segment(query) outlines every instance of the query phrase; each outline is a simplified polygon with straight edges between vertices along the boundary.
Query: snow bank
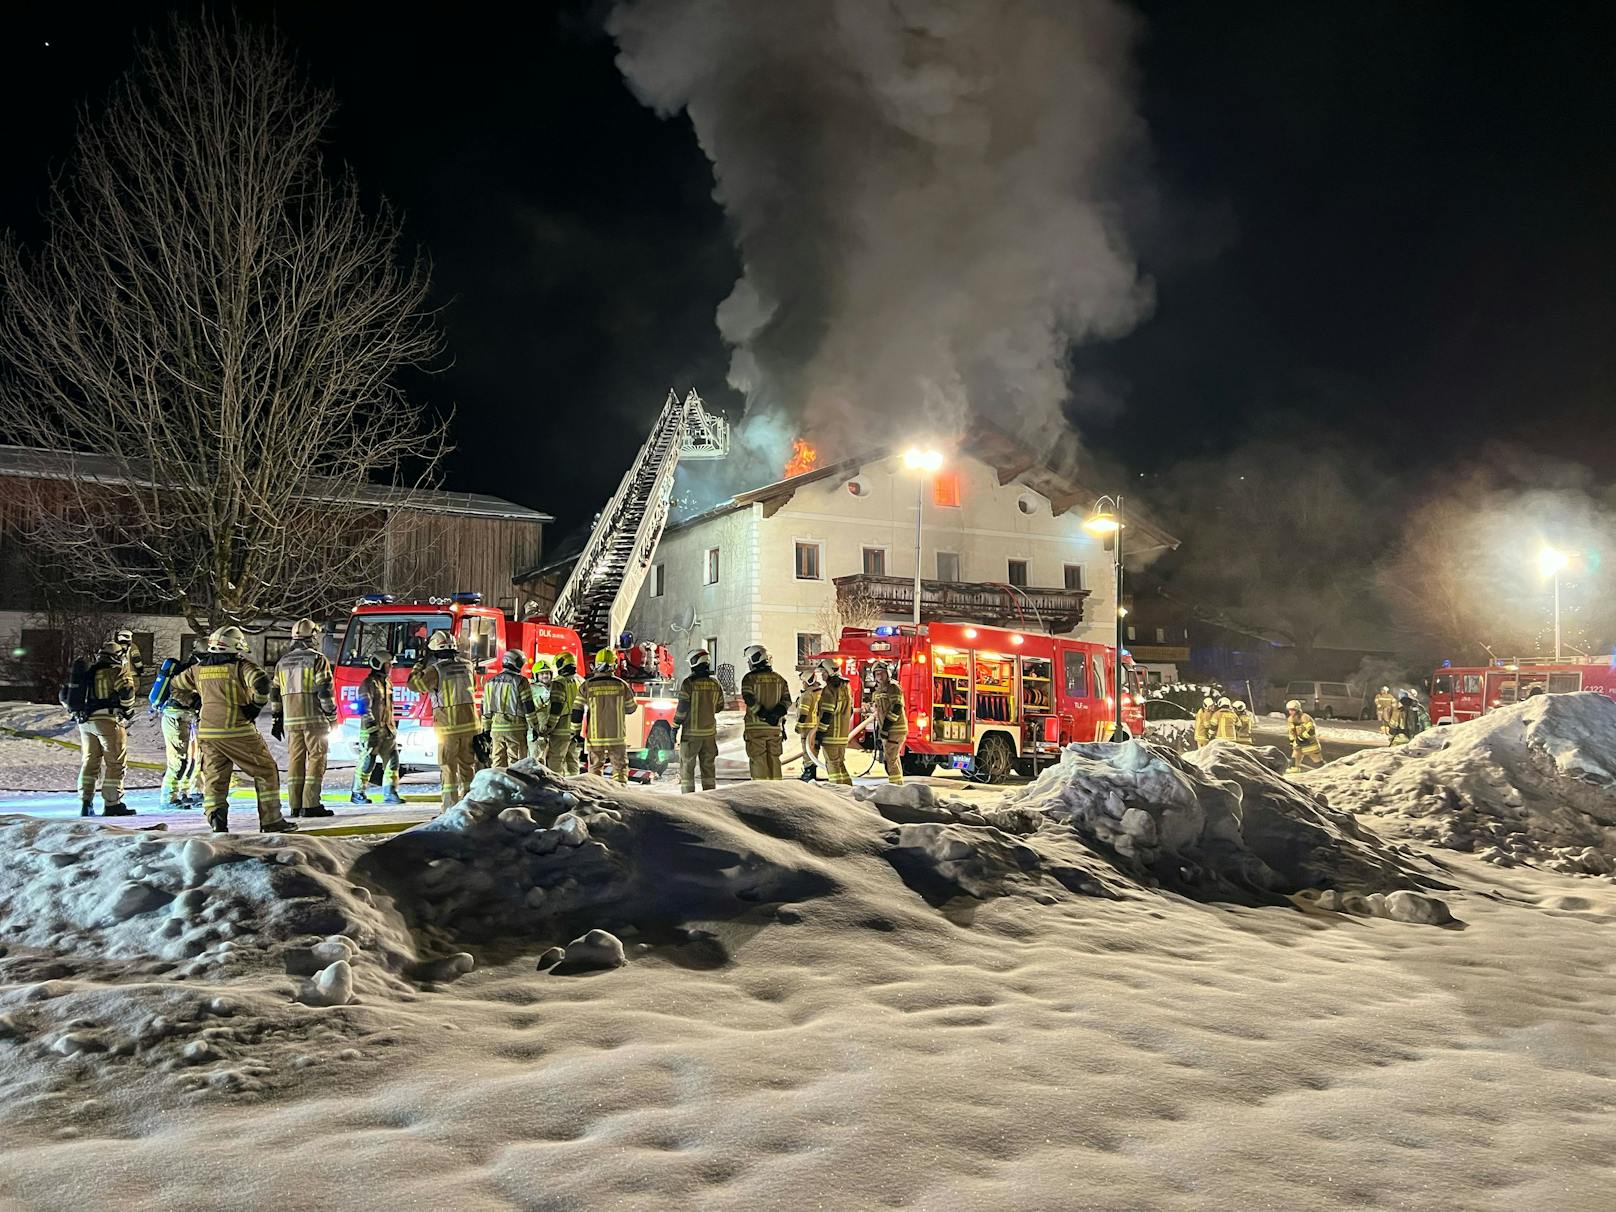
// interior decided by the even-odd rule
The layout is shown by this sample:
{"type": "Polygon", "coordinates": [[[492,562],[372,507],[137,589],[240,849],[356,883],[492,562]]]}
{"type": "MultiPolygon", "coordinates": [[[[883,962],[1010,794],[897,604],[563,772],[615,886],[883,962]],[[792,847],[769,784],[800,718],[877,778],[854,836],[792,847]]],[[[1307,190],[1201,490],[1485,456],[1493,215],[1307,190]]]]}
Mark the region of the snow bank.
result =
{"type": "Polygon", "coordinates": [[[1404,747],[1355,754],[1305,776],[1305,782],[1338,809],[1398,818],[1410,834],[1439,846],[1469,852],[1505,866],[1522,861],[1544,864],[1557,871],[1607,875],[1616,872],[1616,702],[1595,693],[1544,695],[1463,724],[1429,730],[1404,747]]]}
{"type": "Polygon", "coordinates": [[[1411,860],[1358,827],[1350,814],[1332,811],[1322,800],[1284,777],[1286,758],[1279,749],[1216,742],[1188,754],[1146,740],[1068,746],[1059,763],[1029,786],[1004,797],[1007,807],[1031,808],[1054,821],[1064,822],[1128,873],[1197,897],[1267,898],[1323,887],[1370,891],[1433,885],[1411,860]]]}

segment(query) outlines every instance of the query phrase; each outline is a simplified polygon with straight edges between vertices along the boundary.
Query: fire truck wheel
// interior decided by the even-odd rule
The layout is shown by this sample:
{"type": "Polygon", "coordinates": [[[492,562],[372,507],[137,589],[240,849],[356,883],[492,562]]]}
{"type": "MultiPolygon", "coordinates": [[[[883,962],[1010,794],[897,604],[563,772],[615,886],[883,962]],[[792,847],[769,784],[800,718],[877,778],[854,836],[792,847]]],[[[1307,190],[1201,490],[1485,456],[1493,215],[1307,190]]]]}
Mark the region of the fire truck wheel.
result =
{"type": "Polygon", "coordinates": [[[982,739],[975,760],[975,767],[978,778],[984,782],[991,783],[999,781],[1011,772],[1015,759],[1014,749],[1007,737],[997,733],[991,733],[982,739]]]}
{"type": "Polygon", "coordinates": [[[647,738],[647,746],[645,767],[660,775],[664,772],[669,763],[674,746],[671,731],[666,722],[660,721],[653,725],[647,738]]]}

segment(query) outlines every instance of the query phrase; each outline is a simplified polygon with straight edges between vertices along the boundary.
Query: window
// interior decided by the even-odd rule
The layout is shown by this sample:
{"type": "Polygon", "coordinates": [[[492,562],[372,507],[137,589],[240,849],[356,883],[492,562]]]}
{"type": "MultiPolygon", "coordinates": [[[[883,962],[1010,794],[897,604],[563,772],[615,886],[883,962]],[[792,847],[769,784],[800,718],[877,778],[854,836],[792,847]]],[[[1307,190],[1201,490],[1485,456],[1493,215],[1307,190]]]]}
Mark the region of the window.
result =
{"type": "Polygon", "coordinates": [[[1008,563],[1008,583],[1012,586],[1025,588],[1028,584],[1028,562],[1024,560],[1010,559],[1008,563]]]}
{"type": "Polygon", "coordinates": [[[1478,674],[1465,674],[1462,679],[1462,689],[1465,694],[1479,694],[1482,690],[1482,676],[1478,674]]]}
{"type": "Polygon", "coordinates": [[[807,665],[820,653],[824,651],[823,637],[821,633],[796,633],[796,664],[799,668],[807,665]]]}
{"type": "Polygon", "coordinates": [[[708,585],[716,585],[719,581],[720,562],[719,549],[715,547],[708,549],[706,553],[704,583],[708,585]]]}
{"type": "Polygon", "coordinates": [[[886,553],[884,549],[865,547],[862,552],[863,574],[867,576],[886,576],[886,553]]]}
{"type": "Polygon", "coordinates": [[[1063,580],[1064,588],[1068,590],[1083,590],[1083,565],[1067,564],[1063,567],[1063,580]]]}
{"type": "Polygon", "coordinates": [[[1432,691],[1435,694],[1449,694],[1452,690],[1452,678],[1448,675],[1439,675],[1433,680],[1432,691]]]}
{"type": "Polygon", "coordinates": [[[1134,625],[1128,624],[1126,630],[1127,639],[1131,642],[1137,639],[1136,629],[1134,625]]]}
{"type": "Polygon", "coordinates": [[[795,541],[795,576],[797,580],[821,580],[820,567],[821,545],[817,542],[795,541]]]}
{"type": "Polygon", "coordinates": [[[934,504],[939,507],[956,508],[960,507],[960,492],[959,475],[957,470],[940,471],[933,479],[933,494],[934,504]]]}
{"type": "Polygon", "coordinates": [[[1321,697],[1338,698],[1351,698],[1351,693],[1346,683],[1330,683],[1321,683],[1321,697]]]}
{"type": "Polygon", "coordinates": [[[1582,673],[1573,671],[1552,672],[1548,675],[1547,686],[1548,693],[1569,693],[1581,690],[1582,673]]]}
{"type": "Polygon", "coordinates": [[[719,663],[718,639],[716,636],[708,637],[704,640],[704,648],[708,652],[711,666],[716,670],[719,663]]]}
{"type": "Polygon", "coordinates": [[[664,564],[657,563],[652,566],[650,574],[650,586],[649,597],[654,598],[664,597],[665,587],[664,564]]]}
{"type": "Polygon", "coordinates": [[[494,618],[483,616],[473,616],[467,619],[466,632],[469,638],[469,658],[474,665],[479,665],[498,658],[498,623],[494,618]]]}
{"type": "Polygon", "coordinates": [[[413,665],[425,655],[430,633],[452,629],[453,621],[449,614],[355,615],[351,617],[339,659],[343,666],[367,666],[372,656],[391,657],[396,664],[413,665]]]}
{"type": "Polygon", "coordinates": [[[1287,685],[1287,693],[1289,697],[1294,698],[1312,700],[1315,694],[1315,684],[1310,681],[1293,681],[1287,685]]]}
{"type": "Polygon", "coordinates": [[[1100,653],[1092,653],[1091,657],[1092,671],[1092,680],[1095,697],[1100,697],[1104,695],[1107,682],[1105,671],[1105,663],[1100,653]]]}
{"type": "Polygon", "coordinates": [[[937,568],[937,580],[947,582],[956,582],[960,580],[960,566],[958,553],[938,552],[936,556],[937,568]]]}
{"type": "Polygon", "coordinates": [[[1079,651],[1066,651],[1063,657],[1063,664],[1066,696],[1070,698],[1088,698],[1087,675],[1087,665],[1084,652],[1079,651]]]}
{"type": "Polygon", "coordinates": [[[1166,628],[1162,627],[1155,628],[1155,636],[1157,644],[1165,644],[1167,640],[1166,628]]]}

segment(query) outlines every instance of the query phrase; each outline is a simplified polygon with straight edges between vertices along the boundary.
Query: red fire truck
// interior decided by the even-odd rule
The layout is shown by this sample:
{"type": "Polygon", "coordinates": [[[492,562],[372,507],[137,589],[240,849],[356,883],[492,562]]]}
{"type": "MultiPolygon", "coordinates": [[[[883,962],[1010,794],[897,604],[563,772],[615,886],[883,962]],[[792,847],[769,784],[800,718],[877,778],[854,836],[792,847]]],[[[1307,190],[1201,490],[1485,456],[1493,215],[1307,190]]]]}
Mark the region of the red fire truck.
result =
{"type": "MultiPolygon", "coordinates": [[[[461,593],[420,602],[396,602],[391,595],[368,594],[353,607],[333,673],[339,714],[329,747],[332,757],[357,757],[359,743],[355,701],[373,655],[392,659],[393,702],[399,725],[399,753],[402,766],[436,766],[437,757],[430,702],[407,687],[409,672],[425,655],[431,633],[447,629],[478,670],[478,688],[500,670],[505,651],[515,647],[527,655],[572,653],[581,671],[588,668],[578,635],[573,629],[538,621],[515,621],[498,609],[484,604],[480,593],[461,593]]],[[[666,764],[675,702],[658,687],[636,684],[641,706],[631,720],[630,752],[651,764],[666,764]]]]}
{"type": "Polygon", "coordinates": [[[1616,700],[1616,655],[1600,662],[1561,662],[1539,659],[1497,660],[1483,667],[1454,667],[1447,663],[1433,673],[1430,683],[1430,715],[1437,725],[1464,722],[1501,707],[1544,693],[1567,693],[1585,690],[1597,692],[1616,700]]]}
{"type": "MultiPolygon", "coordinates": [[[[832,654],[852,685],[856,705],[868,691],[867,669],[876,660],[895,667],[910,715],[904,762],[906,771],[922,775],[941,765],[963,769],[989,783],[1014,771],[1030,774],[1055,760],[1068,742],[1109,740],[1116,720],[1115,649],[1106,645],[999,628],[955,623],[845,629],[832,654]]],[[[1130,736],[1139,736],[1144,728],[1143,696],[1131,657],[1124,653],[1122,698],[1124,727],[1130,736]]]]}

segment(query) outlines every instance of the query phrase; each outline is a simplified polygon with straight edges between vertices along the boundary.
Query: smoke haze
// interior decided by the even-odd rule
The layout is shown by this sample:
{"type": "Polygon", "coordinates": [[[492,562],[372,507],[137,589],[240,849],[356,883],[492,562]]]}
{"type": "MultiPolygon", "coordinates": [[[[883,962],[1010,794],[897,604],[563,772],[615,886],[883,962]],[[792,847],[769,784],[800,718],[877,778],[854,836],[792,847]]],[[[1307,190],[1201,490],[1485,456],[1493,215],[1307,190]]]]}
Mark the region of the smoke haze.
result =
{"type": "Polygon", "coordinates": [[[639,0],[617,6],[608,25],[620,48],[618,65],[641,99],[664,115],[686,111],[715,172],[715,195],[725,209],[743,260],[743,275],[716,313],[719,330],[732,349],[728,382],[746,396],[754,448],[800,431],[835,456],[848,453],[848,433],[867,443],[959,432],[972,409],[1038,442],[1061,426],[1071,343],[1123,335],[1149,311],[1152,296],[1122,236],[1120,200],[1145,133],[1134,103],[1132,55],[1139,22],[1111,0],[796,0],[786,5],[737,0],[639,0]]]}

